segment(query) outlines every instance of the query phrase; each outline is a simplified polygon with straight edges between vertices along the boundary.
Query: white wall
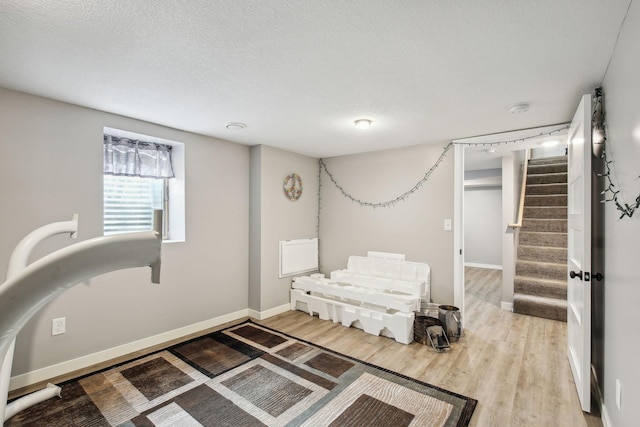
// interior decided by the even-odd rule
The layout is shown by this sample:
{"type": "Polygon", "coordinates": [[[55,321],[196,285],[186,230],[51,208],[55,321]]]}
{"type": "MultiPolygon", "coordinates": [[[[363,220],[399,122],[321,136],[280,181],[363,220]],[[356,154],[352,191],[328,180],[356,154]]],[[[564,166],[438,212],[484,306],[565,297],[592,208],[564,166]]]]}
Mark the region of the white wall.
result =
{"type": "Polygon", "coordinates": [[[567,145],[563,140],[563,142],[555,146],[550,147],[546,146],[533,148],[531,150],[531,159],[545,158],[548,157],[562,156],[566,155],[567,145]]]}
{"type": "MultiPolygon", "coordinates": [[[[6,90],[0,88],[0,144],[3,154],[0,158],[0,274],[4,275],[10,254],[17,243],[33,229],[51,222],[70,219],[73,213],[79,213],[79,241],[102,235],[102,131],[106,126],[182,142],[186,151],[186,243],[163,243],[161,285],[151,285],[149,268],[130,269],[103,275],[75,287],[50,304],[25,327],[18,337],[13,374],[21,374],[214,318],[247,309],[248,293],[249,147],[171,129],[119,116],[6,90]],[[51,337],[51,318],[66,317],[67,334],[51,337]]],[[[46,242],[36,251],[35,258],[72,243],[68,237],[58,236],[46,242]]]]}
{"type": "MultiPolygon", "coordinates": [[[[366,255],[368,250],[388,252],[404,253],[410,261],[427,262],[431,267],[432,301],[453,304],[453,232],[443,230],[443,219],[453,219],[453,150],[451,150],[440,165],[432,174],[426,184],[404,201],[397,203],[395,207],[375,209],[361,206],[344,197],[323,171],[321,176],[320,253],[321,271],[326,274],[333,270],[345,268],[349,255],[366,255]]],[[[434,164],[443,151],[444,145],[426,145],[325,159],[328,169],[342,187],[356,198],[364,201],[381,202],[394,199],[414,186],[434,164]]]]}
{"type": "Polygon", "coordinates": [[[502,187],[465,187],[464,196],[464,231],[465,265],[478,266],[492,268],[500,268],[502,264],[502,192],[502,187]]]}
{"type": "Polygon", "coordinates": [[[253,146],[251,150],[252,174],[251,252],[250,307],[253,311],[267,312],[289,304],[290,298],[291,277],[279,278],[279,241],[317,237],[318,187],[318,159],[277,149],[269,146],[253,146]],[[303,183],[303,194],[297,201],[291,201],[285,197],[283,189],[284,178],[294,172],[298,173],[303,183]]]}
{"type": "MultiPolygon", "coordinates": [[[[632,218],[619,219],[619,213],[611,203],[605,203],[605,267],[604,296],[605,303],[604,360],[604,400],[606,416],[610,426],[622,427],[638,425],[638,403],[640,399],[640,366],[637,361],[640,350],[640,333],[638,327],[640,323],[640,277],[638,273],[638,251],[640,247],[640,212],[636,212],[632,218]],[[620,411],[616,406],[616,378],[622,383],[622,403],[620,411]]],[[[614,160],[615,183],[622,199],[627,203],[634,203],[640,192],[640,106],[640,57],[638,53],[638,42],[640,38],[640,1],[631,3],[629,14],[624,24],[608,71],[603,82],[608,137],[607,146],[609,160],[614,160]]]]}

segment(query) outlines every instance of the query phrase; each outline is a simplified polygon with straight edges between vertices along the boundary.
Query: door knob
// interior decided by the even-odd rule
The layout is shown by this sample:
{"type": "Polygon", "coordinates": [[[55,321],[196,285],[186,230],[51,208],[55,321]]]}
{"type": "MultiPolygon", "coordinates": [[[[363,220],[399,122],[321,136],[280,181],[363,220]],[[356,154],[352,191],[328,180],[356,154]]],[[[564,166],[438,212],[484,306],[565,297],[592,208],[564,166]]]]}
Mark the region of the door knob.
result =
{"type": "Polygon", "coordinates": [[[572,279],[577,277],[581,279],[582,281],[582,271],[581,271],[577,273],[571,270],[569,274],[572,279]]]}
{"type": "Polygon", "coordinates": [[[594,279],[598,281],[602,281],[603,280],[603,276],[602,273],[597,273],[592,276],[593,278],[594,279]]]}

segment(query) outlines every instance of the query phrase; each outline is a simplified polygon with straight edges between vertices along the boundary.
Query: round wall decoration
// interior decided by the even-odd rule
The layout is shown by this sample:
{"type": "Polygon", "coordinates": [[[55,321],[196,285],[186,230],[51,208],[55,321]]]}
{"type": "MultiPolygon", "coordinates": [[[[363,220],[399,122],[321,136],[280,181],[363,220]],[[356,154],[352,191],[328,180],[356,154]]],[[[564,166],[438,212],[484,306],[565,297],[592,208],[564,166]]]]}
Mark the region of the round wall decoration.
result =
{"type": "Polygon", "coordinates": [[[283,189],[285,196],[291,201],[297,201],[301,197],[303,189],[302,178],[296,173],[292,173],[285,178],[283,184],[283,189]]]}

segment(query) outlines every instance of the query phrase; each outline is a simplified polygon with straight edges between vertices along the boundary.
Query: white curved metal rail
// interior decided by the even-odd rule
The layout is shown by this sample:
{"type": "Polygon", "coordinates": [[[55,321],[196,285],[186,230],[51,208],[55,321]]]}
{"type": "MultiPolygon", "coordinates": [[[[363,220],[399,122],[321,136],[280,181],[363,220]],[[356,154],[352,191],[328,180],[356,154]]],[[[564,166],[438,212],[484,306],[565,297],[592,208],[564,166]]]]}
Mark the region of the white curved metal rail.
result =
{"type": "Polygon", "coordinates": [[[152,269],[152,283],[159,283],[161,258],[161,239],[160,227],[162,223],[160,210],[154,217],[154,231],[123,234],[94,238],[65,247],[27,265],[28,259],[32,250],[39,242],[53,235],[69,233],[74,237],[77,230],[77,215],[70,221],[60,222],[46,225],[32,232],[18,244],[11,257],[7,274],[7,279],[0,287],[0,357],[3,361],[0,374],[0,427],[8,419],[23,409],[59,394],[60,387],[49,385],[44,389],[17,400],[7,406],[7,398],[16,336],[28,321],[47,304],[68,289],[81,282],[95,276],[120,269],[148,266],[152,269]]]}

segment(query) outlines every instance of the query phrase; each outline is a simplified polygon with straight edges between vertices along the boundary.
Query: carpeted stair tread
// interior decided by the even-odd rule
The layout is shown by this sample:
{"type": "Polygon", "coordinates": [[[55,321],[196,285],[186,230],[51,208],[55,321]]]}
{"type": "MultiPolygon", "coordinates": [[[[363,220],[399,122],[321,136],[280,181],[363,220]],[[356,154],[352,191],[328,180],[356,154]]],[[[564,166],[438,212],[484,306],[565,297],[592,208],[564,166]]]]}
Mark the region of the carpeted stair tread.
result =
{"type": "Polygon", "coordinates": [[[567,156],[554,157],[530,160],[528,166],[524,209],[522,226],[519,232],[516,266],[516,275],[514,279],[514,312],[557,320],[566,321],[567,271],[567,156]]]}
{"type": "Polygon", "coordinates": [[[567,294],[567,287],[566,280],[562,281],[558,280],[540,279],[523,276],[516,276],[514,280],[514,292],[518,294],[562,299],[566,300],[567,294]]]}
{"type": "Polygon", "coordinates": [[[567,172],[563,172],[559,173],[554,173],[528,174],[527,179],[527,185],[532,184],[538,184],[561,183],[567,184],[567,172]]]}
{"type": "Polygon", "coordinates": [[[567,219],[567,207],[557,206],[525,206],[524,208],[523,217],[526,219],[567,219]]]}
{"type": "Polygon", "coordinates": [[[567,243],[567,233],[555,232],[535,232],[522,230],[519,234],[519,244],[540,246],[561,247],[566,247],[567,243]]]}
{"type": "Polygon", "coordinates": [[[567,159],[568,159],[566,155],[562,155],[564,156],[556,156],[530,159],[529,161],[529,165],[545,165],[550,164],[567,163],[567,159]]]}
{"type": "Polygon", "coordinates": [[[517,253],[519,261],[531,261],[544,262],[561,263],[566,264],[567,258],[567,249],[560,247],[537,246],[525,245],[519,245],[517,253]]]}
{"type": "Polygon", "coordinates": [[[531,195],[556,195],[567,194],[567,183],[546,183],[544,184],[526,184],[526,194],[531,195]]]}
{"type": "Polygon", "coordinates": [[[541,195],[525,195],[525,206],[567,206],[567,194],[555,194],[551,195],[547,194],[543,194],[541,195]]]}
{"type": "Polygon", "coordinates": [[[536,278],[556,280],[566,280],[567,272],[567,264],[565,263],[540,262],[524,260],[518,260],[516,262],[516,275],[536,278]]]}
{"type": "Polygon", "coordinates": [[[568,165],[565,161],[564,163],[540,164],[533,164],[529,163],[528,168],[528,174],[535,175],[543,174],[548,173],[566,173],[568,169],[568,165]]]}
{"type": "Polygon", "coordinates": [[[522,225],[522,230],[528,231],[539,232],[550,232],[567,233],[567,219],[538,219],[524,218],[522,225]]]}
{"type": "Polygon", "coordinates": [[[552,319],[566,322],[567,316],[567,301],[561,299],[519,294],[514,294],[513,307],[513,311],[516,313],[552,319]]]}

